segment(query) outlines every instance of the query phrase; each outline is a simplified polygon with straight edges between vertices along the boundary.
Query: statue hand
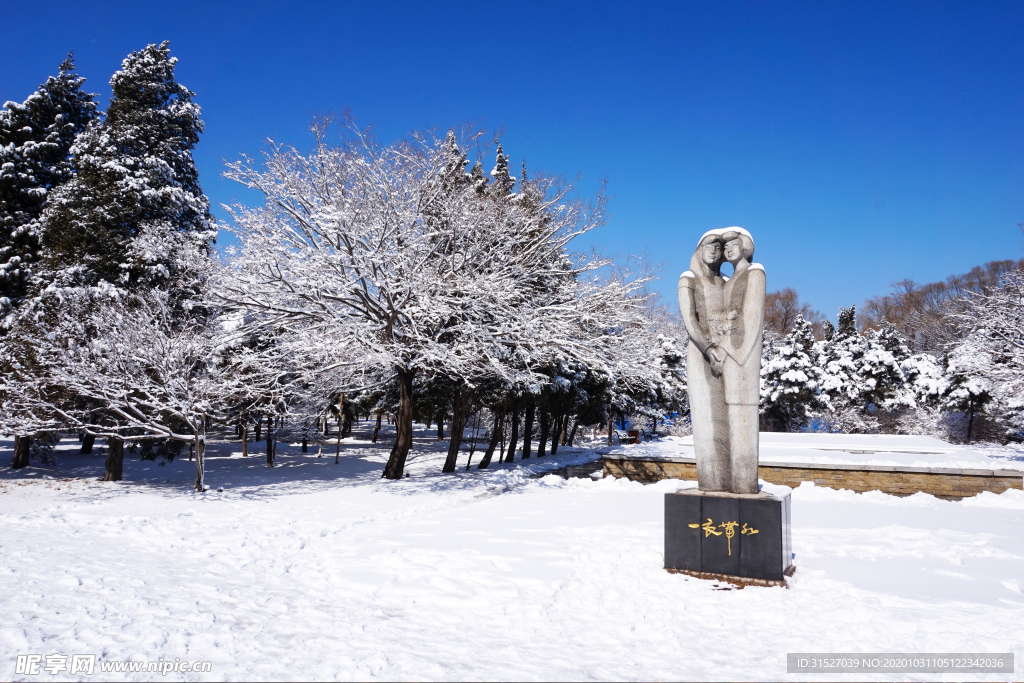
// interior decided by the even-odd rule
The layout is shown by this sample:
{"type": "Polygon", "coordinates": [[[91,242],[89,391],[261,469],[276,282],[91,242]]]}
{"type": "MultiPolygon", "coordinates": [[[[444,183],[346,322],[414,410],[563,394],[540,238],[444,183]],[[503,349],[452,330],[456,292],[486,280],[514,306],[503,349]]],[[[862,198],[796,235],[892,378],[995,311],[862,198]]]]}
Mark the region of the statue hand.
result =
{"type": "Polygon", "coordinates": [[[727,355],[725,351],[716,345],[709,348],[706,353],[707,359],[715,375],[721,375],[723,370],[725,360],[727,355]]]}

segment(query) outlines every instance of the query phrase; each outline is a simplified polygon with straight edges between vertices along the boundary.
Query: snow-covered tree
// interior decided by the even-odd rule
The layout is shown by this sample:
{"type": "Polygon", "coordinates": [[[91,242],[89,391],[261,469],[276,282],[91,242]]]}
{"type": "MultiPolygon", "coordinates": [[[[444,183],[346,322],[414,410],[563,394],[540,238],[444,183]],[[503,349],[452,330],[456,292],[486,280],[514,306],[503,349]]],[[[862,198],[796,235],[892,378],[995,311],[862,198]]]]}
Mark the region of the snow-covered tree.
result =
{"type": "Polygon", "coordinates": [[[266,195],[264,208],[230,208],[241,246],[221,296],[231,306],[265,315],[267,323],[289,331],[297,344],[323,348],[327,365],[391,370],[399,386],[398,435],[384,477],[401,478],[411,441],[413,379],[419,374],[442,374],[469,387],[496,376],[511,385],[543,381],[535,368],[548,367],[558,353],[596,367],[608,364],[609,350],[620,343],[612,328],[637,316],[639,303],[629,301],[638,284],[620,279],[601,281],[589,276],[608,262],[570,256],[567,243],[603,220],[603,198],[589,206],[569,198],[571,188],[553,179],[533,178],[532,203],[519,199],[526,194],[490,192],[484,178],[465,172],[465,158],[451,135],[437,140],[425,135],[382,147],[350,123],[344,145],[327,145],[324,126],[315,127],[316,148],[308,155],[275,145],[260,168],[248,159],[231,165],[228,176],[266,195]]]}
{"type": "Polygon", "coordinates": [[[825,338],[814,345],[815,362],[822,369],[821,389],[828,396],[834,409],[841,411],[852,408],[856,411],[862,408],[858,404],[862,388],[859,378],[859,362],[864,353],[864,341],[856,329],[855,306],[840,309],[838,320],[838,328],[832,328],[831,324],[825,324],[825,338]]]}
{"type": "Polygon", "coordinates": [[[643,423],[652,428],[657,421],[672,413],[687,414],[689,410],[686,380],[685,350],[688,340],[685,329],[678,318],[654,307],[648,307],[642,321],[619,328],[620,345],[613,357],[614,361],[608,369],[610,382],[607,394],[607,413],[601,421],[607,421],[610,428],[616,414],[636,424],[643,423]]]}
{"type": "Polygon", "coordinates": [[[822,371],[812,360],[814,337],[812,325],[798,313],[792,325],[792,331],[776,344],[761,368],[760,410],[763,416],[774,423],[784,426],[785,431],[793,431],[794,427],[804,427],[815,414],[827,408],[827,398],[822,395],[822,371]]]}
{"type": "Polygon", "coordinates": [[[974,436],[975,421],[977,416],[986,414],[988,406],[993,400],[996,387],[991,378],[989,370],[994,361],[990,340],[985,338],[983,334],[972,335],[958,343],[949,355],[947,373],[949,383],[941,405],[947,410],[967,414],[966,442],[970,443],[974,436]]]}
{"type": "Polygon", "coordinates": [[[910,356],[905,342],[891,326],[862,335],[857,330],[855,305],[840,311],[838,328],[834,329],[829,325],[825,325],[825,339],[814,344],[815,360],[822,373],[821,386],[829,401],[829,409],[823,417],[830,423],[830,428],[858,432],[879,430],[879,410],[890,417],[896,413],[916,407],[913,389],[907,387],[902,365],[910,356]]]}
{"type": "Polygon", "coordinates": [[[14,304],[29,292],[33,270],[40,257],[39,235],[41,231],[39,219],[49,194],[72,177],[70,150],[76,138],[98,115],[94,96],[81,89],[85,79],[75,74],[73,58],[70,54],[61,64],[57,76],[49,78],[22,103],[7,102],[0,111],[0,332],[10,327],[14,304]]]}
{"type": "MultiPolygon", "coordinates": [[[[107,478],[120,479],[120,455],[125,438],[181,440],[186,432],[196,439],[195,412],[180,407],[191,400],[166,388],[161,399],[151,382],[185,383],[189,390],[202,384],[180,350],[186,346],[201,355],[212,348],[199,344],[209,325],[202,301],[209,274],[209,246],[214,237],[207,201],[200,190],[192,152],[203,126],[190,92],[174,80],[175,61],[165,43],[131,54],[111,80],[112,99],[104,121],[92,120],[70,146],[70,179],[49,192],[40,218],[42,259],[35,271],[33,292],[10,325],[11,332],[3,341],[3,354],[18,370],[3,388],[5,402],[29,416],[24,404],[29,400],[35,415],[112,438],[107,478]],[[166,351],[168,364],[178,363],[178,379],[161,376],[170,366],[145,366],[166,351]],[[132,338],[142,349],[134,360],[123,339],[132,338]],[[129,390],[134,381],[141,387],[135,395],[129,390]]],[[[213,382],[205,380],[203,393],[211,395],[213,382]]],[[[200,459],[197,486],[203,485],[200,459]]],[[[67,77],[80,90],[80,79],[67,77]]]]}
{"type": "Polygon", "coordinates": [[[192,152],[203,129],[199,107],[191,100],[195,95],[174,79],[176,58],[171,57],[167,41],[130,54],[111,78],[112,97],[104,121],[91,123],[78,137],[71,149],[74,177],[51,194],[42,218],[45,227],[42,237],[47,282],[56,286],[91,286],[103,281],[128,289],[161,285],[167,289],[178,282],[176,249],[205,248],[214,237],[208,202],[200,187],[192,152]]]}
{"type": "Polygon", "coordinates": [[[950,383],[946,399],[947,408],[965,412],[969,415],[968,440],[973,436],[975,414],[984,413],[1000,425],[1003,437],[1017,437],[1024,429],[1024,320],[1024,276],[1018,271],[1011,271],[1000,278],[999,286],[987,292],[969,292],[962,300],[963,310],[955,315],[961,337],[949,350],[948,373],[950,383]]]}
{"type": "Polygon", "coordinates": [[[902,364],[912,356],[905,342],[891,324],[885,324],[878,330],[870,330],[866,333],[864,341],[864,352],[858,363],[858,378],[861,389],[859,401],[871,413],[879,410],[892,411],[910,409],[916,406],[913,390],[906,386],[902,364]]]}
{"type": "Polygon", "coordinates": [[[233,387],[233,379],[218,373],[217,350],[220,344],[207,318],[198,315],[182,321],[165,290],[155,290],[129,295],[111,286],[61,291],[61,315],[23,321],[21,329],[36,329],[28,373],[15,378],[21,401],[40,414],[55,416],[62,425],[111,439],[105,479],[120,480],[124,440],[170,439],[194,444],[196,460],[196,490],[204,491],[204,454],[207,419],[218,412],[220,406],[233,387]]]}

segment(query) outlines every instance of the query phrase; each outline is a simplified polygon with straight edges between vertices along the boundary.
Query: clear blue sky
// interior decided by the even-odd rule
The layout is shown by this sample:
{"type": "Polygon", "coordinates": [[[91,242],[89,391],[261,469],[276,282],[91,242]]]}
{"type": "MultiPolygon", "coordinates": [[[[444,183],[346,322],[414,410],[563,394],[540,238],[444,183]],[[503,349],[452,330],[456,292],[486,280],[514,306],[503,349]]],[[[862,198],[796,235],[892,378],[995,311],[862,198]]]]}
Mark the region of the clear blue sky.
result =
{"type": "Polygon", "coordinates": [[[708,229],[738,224],[752,231],[772,289],[790,286],[832,318],[839,307],[886,291],[889,284],[904,278],[933,281],[989,260],[1020,257],[1024,214],[1024,2],[829,2],[515,3],[259,2],[4,2],[0,3],[0,100],[23,100],[74,49],[79,71],[106,102],[109,78],[129,51],[166,39],[180,61],[177,74],[203,108],[206,131],[195,154],[204,188],[215,206],[248,196],[220,177],[224,162],[258,150],[267,136],[303,146],[312,114],[349,108],[385,142],[417,128],[471,122],[505,130],[504,145],[515,164],[583,178],[581,187],[590,193],[605,176],[613,197],[610,221],[591,240],[609,254],[644,253],[663,264],[660,289],[670,301],[699,235],[708,229]]]}

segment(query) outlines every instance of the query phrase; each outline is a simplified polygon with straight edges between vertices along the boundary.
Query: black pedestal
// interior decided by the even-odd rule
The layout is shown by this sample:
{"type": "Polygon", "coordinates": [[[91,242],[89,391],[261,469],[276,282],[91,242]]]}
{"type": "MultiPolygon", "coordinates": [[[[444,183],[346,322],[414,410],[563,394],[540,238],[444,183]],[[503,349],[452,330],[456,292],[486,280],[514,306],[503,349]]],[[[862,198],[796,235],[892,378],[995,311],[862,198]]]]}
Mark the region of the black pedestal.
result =
{"type": "Polygon", "coordinates": [[[740,579],[750,583],[781,584],[791,568],[792,558],[790,535],[790,496],[778,497],[768,493],[736,494],[688,489],[665,495],[665,568],[695,575],[711,575],[707,578],[740,579]]]}

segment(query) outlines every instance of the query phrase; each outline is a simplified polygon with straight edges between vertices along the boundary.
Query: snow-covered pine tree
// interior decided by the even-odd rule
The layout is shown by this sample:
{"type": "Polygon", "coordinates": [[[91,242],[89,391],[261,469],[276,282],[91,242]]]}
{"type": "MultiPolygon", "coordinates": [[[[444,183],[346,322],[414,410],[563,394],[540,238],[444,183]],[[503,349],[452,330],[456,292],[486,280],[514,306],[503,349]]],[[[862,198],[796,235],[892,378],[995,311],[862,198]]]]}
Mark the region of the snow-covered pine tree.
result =
{"type": "MultiPolygon", "coordinates": [[[[123,346],[123,339],[134,333],[139,355],[145,343],[164,344],[201,357],[210,339],[206,308],[194,305],[204,298],[211,265],[206,251],[214,235],[206,198],[202,195],[191,153],[203,126],[190,92],[173,79],[175,62],[165,43],[131,54],[112,78],[113,97],[105,121],[91,123],[71,147],[74,176],[51,193],[41,217],[43,257],[36,278],[40,291],[30,314],[20,315],[10,336],[12,355],[20,361],[19,382],[27,390],[44,377],[48,392],[36,395],[38,411],[57,415],[68,424],[77,424],[92,434],[108,436],[120,444],[125,437],[183,440],[182,433],[193,432],[187,440],[204,439],[197,427],[200,413],[214,410],[209,401],[185,415],[175,406],[199,393],[215,394],[217,387],[191,368],[203,366],[205,359],[152,368],[144,378],[140,366],[103,353],[123,346]],[[125,406],[143,393],[146,378],[167,383],[132,409],[125,406]],[[80,351],[86,365],[72,370],[71,350],[80,351]],[[109,387],[140,386],[131,398],[109,387]],[[45,343],[39,343],[39,325],[47,331],[45,343]]],[[[119,457],[108,463],[108,479],[120,479],[119,457]]],[[[163,349],[152,356],[158,363],[163,349]]],[[[196,486],[201,486],[201,465],[196,486]]]]}
{"type": "Polygon", "coordinates": [[[32,406],[32,398],[47,389],[44,376],[34,375],[23,381],[34,365],[33,340],[12,331],[16,327],[19,305],[33,288],[33,277],[40,255],[40,216],[51,193],[71,176],[70,149],[76,137],[98,114],[92,96],[81,89],[85,79],[76,75],[71,55],[61,64],[57,77],[51,77],[21,104],[8,101],[0,112],[0,379],[0,423],[16,435],[15,467],[28,465],[29,440],[36,431],[53,427],[53,414],[32,406]]]}
{"type": "Polygon", "coordinates": [[[861,388],[859,403],[872,414],[880,410],[889,411],[897,411],[914,408],[916,404],[913,392],[906,384],[901,364],[911,357],[908,347],[893,325],[884,322],[880,329],[869,331],[864,340],[864,354],[859,358],[858,369],[859,381],[861,388]]]}
{"type": "MultiPolygon", "coordinates": [[[[940,418],[941,407],[940,402],[948,387],[948,380],[941,362],[929,353],[910,354],[908,347],[898,329],[893,326],[892,331],[902,343],[895,348],[894,357],[898,360],[903,379],[902,391],[906,401],[914,405],[913,410],[904,412],[903,416],[898,419],[901,424],[899,428],[902,433],[928,433],[935,429],[940,418]]],[[[887,348],[894,348],[890,343],[887,348]]]]}
{"type": "Polygon", "coordinates": [[[859,431],[865,428],[861,414],[865,406],[859,402],[864,386],[859,373],[861,360],[865,351],[864,339],[856,329],[855,305],[848,308],[841,308],[838,318],[838,328],[833,328],[828,322],[824,325],[825,339],[814,344],[814,362],[822,371],[821,385],[823,393],[828,396],[830,407],[827,418],[833,423],[830,429],[854,430],[859,431]]]}
{"type": "Polygon", "coordinates": [[[215,234],[207,200],[202,192],[192,154],[203,128],[199,106],[192,101],[194,94],[175,80],[176,58],[171,57],[167,41],[130,54],[111,78],[112,98],[103,123],[95,122],[79,135],[72,149],[75,177],[52,195],[44,214],[43,248],[48,280],[57,286],[95,285],[102,280],[127,289],[150,286],[175,287],[187,280],[178,273],[181,252],[207,249],[215,234]]]}
{"type": "Polygon", "coordinates": [[[492,192],[507,195],[511,193],[516,181],[515,177],[511,176],[508,164],[509,156],[503,152],[502,145],[498,142],[496,156],[496,163],[495,167],[490,174],[494,181],[491,187],[492,192]]]}
{"type": "Polygon", "coordinates": [[[947,375],[949,382],[946,392],[942,400],[942,407],[946,410],[965,414],[969,420],[966,429],[966,440],[969,444],[974,438],[976,417],[986,414],[988,406],[993,402],[994,387],[984,368],[992,362],[987,345],[981,335],[971,335],[956,345],[948,359],[947,375]]]}
{"type": "Polygon", "coordinates": [[[60,65],[57,76],[52,76],[22,103],[7,102],[0,112],[0,333],[12,323],[4,316],[29,290],[33,267],[39,259],[39,219],[49,194],[72,177],[70,150],[75,139],[98,115],[94,96],[81,89],[86,80],[75,73],[73,57],[69,55],[60,65]]]}
{"type": "Polygon", "coordinates": [[[762,415],[787,431],[806,425],[815,413],[827,407],[827,399],[822,394],[822,371],[814,362],[811,355],[815,341],[811,324],[799,314],[793,324],[793,330],[775,345],[774,352],[761,369],[761,389],[760,408],[762,415]]]}
{"type": "Polygon", "coordinates": [[[838,327],[833,334],[829,335],[831,325],[826,325],[826,338],[815,345],[817,364],[823,370],[822,388],[832,399],[834,403],[854,404],[859,397],[861,387],[858,382],[858,363],[864,351],[862,338],[856,329],[855,305],[848,308],[841,308],[838,318],[838,327]]]}
{"type": "Polygon", "coordinates": [[[904,376],[907,389],[912,392],[916,403],[919,407],[935,405],[939,398],[943,396],[948,386],[948,381],[944,369],[938,359],[926,352],[913,355],[901,362],[901,367],[904,376]]]}

